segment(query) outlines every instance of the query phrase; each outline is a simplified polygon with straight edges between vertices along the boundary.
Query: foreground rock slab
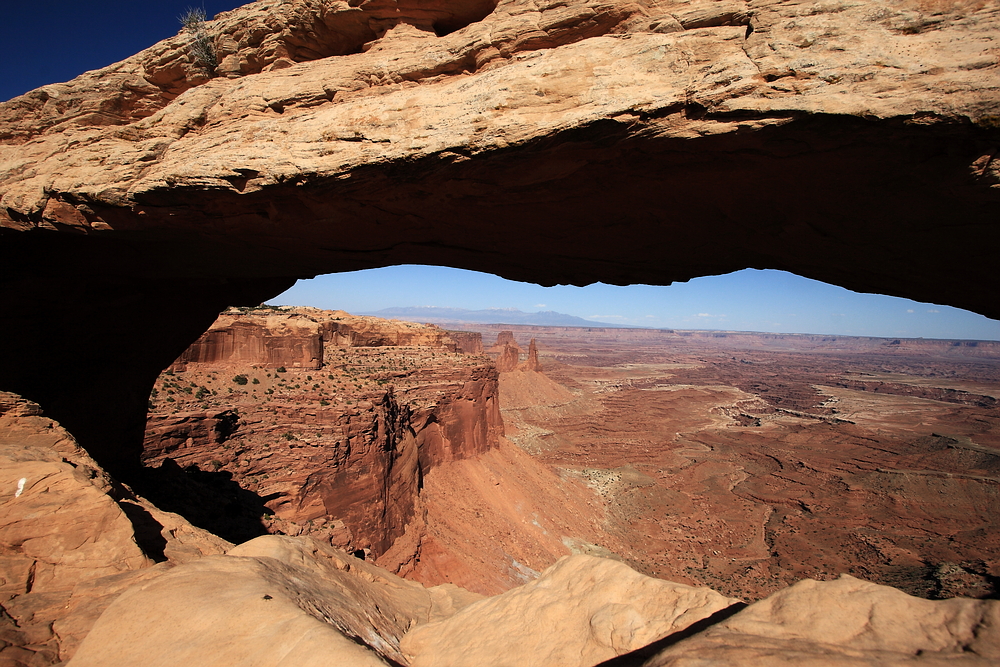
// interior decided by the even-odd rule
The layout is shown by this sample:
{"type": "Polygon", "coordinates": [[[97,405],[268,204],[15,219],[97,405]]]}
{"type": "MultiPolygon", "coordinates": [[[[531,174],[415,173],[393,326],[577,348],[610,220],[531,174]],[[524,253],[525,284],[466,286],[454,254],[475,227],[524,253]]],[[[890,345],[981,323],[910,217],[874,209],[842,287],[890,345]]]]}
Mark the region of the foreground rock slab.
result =
{"type": "Polygon", "coordinates": [[[564,557],[531,583],[466,607],[450,618],[416,628],[405,637],[401,648],[413,667],[449,667],[541,665],[564,667],[587,667],[632,651],[696,623],[738,602],[706,588],[696,588],[646,577],[617,561],[582,555],[564,557]]]}
{"type": "Polygon", "coordinates": [[[403,659],[398,650],[399,639],[410,626],[479,598],[450,585],[429,590],[348,555],[305,538],[264,536],[238,546],[225,556],[204,558],[125,592],[107,609],[70,664],[74,667],[201,665],[347,666],[388,665],[403,659]]]}
{"type": "Polygon", "coordinates": [[[838,580],[826,582],[804,580],[753,605],[713,627],[666,650],[647,662],[644,667],[711,667],[737,664],[748,667],[787,665],[818,667],[877,665],[944,665],[979,666],[996,665],[1000,657],[1000,602],[959,599],[930,601],[912,597],[890,587],[881,586],[843,575],[838,580]]]}
{"type": "Polygon", "coordinates": [[[0,392],[0,635],[0,665],[40,667],[69,659],[111,600],[129,586],[170,569],[176,564],[223,552],[233,545],[193,526],[176,514],[163,512],[108,476],[58,423],[44,416],[38,406],[12,394],[0,392]]]}

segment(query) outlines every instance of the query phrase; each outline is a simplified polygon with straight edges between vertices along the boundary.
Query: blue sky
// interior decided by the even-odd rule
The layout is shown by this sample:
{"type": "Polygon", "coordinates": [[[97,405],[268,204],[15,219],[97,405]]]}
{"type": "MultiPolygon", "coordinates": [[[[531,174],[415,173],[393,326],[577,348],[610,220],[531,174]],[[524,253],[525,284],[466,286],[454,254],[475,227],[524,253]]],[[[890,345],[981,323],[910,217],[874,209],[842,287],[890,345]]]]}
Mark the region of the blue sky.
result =
{"type": "Polygon", "coordinates": [[[132,55],[178,32],[181,27],[178,18],[189,7],[204,8],[209,17],[245,4],[239,1],[143,0],[89,0],[85,2],[61,0],[34,0],[23,2],[5,0],[2,13],[4,53],[0,61],[0,102],[46,84],[67,81],[86,71],[107,66],[132,55]]]}
{"type": "Polygon", "coordinates": [[[1000,340],[1000,322],[960,309],[884,296],[858,293],[781,271],[749,269],[722,276],[703,277],[669,286],[636,285],[625,287],[597,284],[586,287],[561,286],[547,287],[506,280],[492,275],[452,268],[410,265],[323,276],[301,282],[268,303],[287,305],[307,305],[358,313],[398,306],[430,306],[474,309],[517,308],[526,312],[552,310],[601,322],[661,328],[708,329],[894,337],[950,338],[1000,340]]]}
{"type": "MultiPolygon", "coordinates": [[[[1000,322],[958,309],[888,297],[856,293],[782,272],[746,270],[725,276],[701,278],[667,287],[637,286],[544,287],[508,281],[490,275],[439,267],[405,266],[321,277],[300,283],[272,302],[363,312],[396,306],[425,305],[474,309],[514,307],[524,311],[553,310],[597,321],[667,328],[715,329],[856,335],[1000,340],[1000,322]]],[[[67,81],[85,71],[110,65],[178,32],[178,18],[189,7],[203,7],[209,17],[244,4],[238,1],[106,0],[38,0],[7,3],[3,12],[5,52],[0,61],[0,102],[51,82],[67,81]]]]}

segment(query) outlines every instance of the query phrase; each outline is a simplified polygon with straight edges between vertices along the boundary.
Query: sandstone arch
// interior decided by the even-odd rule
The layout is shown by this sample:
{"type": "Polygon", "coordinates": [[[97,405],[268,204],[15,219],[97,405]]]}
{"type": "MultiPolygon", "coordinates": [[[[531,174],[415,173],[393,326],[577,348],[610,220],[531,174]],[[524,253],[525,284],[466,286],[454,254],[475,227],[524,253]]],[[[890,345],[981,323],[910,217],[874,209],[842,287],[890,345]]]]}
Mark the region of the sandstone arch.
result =
{"type": "Polygon", "coordinates": [[[778,268],[846,287],[948,304],[1000,318],[995,248],[1000,247],[1000,69],[992,42],[1000,26],[996,2],[800,4],[785,1],[632,3],[624,0],[504,1],[495,6],[439,0],[431,26],[364,14],[367,7],[405,16],[406,6],[262,0],[207,24],[218,48],[232,56],[221,77],[208,80],[191,68],[182,37],[167,40],[126,61],[0,104],[0,256],[4,294],[1,387],[31,397],[75,434],[109,470],[127,476],[137,459],[146,393],[154,377],[229,304],[265,301],[303,276],[404,263],[447,264],[540,283],[664,283],[747,268],[778,268]]]}

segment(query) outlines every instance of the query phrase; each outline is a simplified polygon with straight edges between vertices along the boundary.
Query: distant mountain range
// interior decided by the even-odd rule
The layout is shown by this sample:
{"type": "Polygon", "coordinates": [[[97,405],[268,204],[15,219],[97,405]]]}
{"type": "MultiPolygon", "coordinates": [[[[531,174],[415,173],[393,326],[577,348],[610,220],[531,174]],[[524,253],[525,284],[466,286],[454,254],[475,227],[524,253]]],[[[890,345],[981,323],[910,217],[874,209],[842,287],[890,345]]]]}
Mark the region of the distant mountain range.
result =
{"type": "Polygon", "coordinates": [[[490,324],[513,324],[547,326],[597,327],[615,327],[620,325],[597,322],[574,316],[553,311],[541,311],[533,313],[527,313],[515,308],[473,310],[453,308],[423,306],[421,307],[395,307],[364,314],[390,319],[398,319],[423,323],[446,324],[464,322],[490,324]]]}

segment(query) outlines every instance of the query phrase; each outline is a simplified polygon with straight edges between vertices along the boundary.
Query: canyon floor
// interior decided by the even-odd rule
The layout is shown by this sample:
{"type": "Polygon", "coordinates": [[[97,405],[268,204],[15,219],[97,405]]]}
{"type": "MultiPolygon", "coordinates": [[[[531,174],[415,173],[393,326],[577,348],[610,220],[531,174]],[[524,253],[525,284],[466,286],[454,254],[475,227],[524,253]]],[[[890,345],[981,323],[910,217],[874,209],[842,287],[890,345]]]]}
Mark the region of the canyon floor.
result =
{"type": "Polygon", "coordinates": [[[918,597],[997,597],[1000,572],[1000,496],[1000,367],[995,346],[827,337],[595,330],[526,327],[514,336],[537,338],[545,378],[518,371],[500,375],[501,403],[507,437],[561,474],[583,479],[606,503],[607,528],[627,550],[619,555],[639,571],[669,580],[707,585],[727,595],[756,600],[806,577],[825,581],[843,573],[896,587],[918,597]],[[547,396],[537,389],[549,384],[547,396]]]}
{"type": "Polygon", "coordinates": [[[446,349],[444,329],[338,314],[342,345],[325,345],[321,368],[267,368],[249,363],[180,364],[162,375],[151,398],[152,414],[147,435],[147,463],[161,472],[148,491],[153,500],[236,542],[267,532],[311,537],[367,556],[390,570],[429,585],[454,583],[482,594],[495,594],[530,580],[564,553],[609,555],[652,577],[709,587],[732,597],[756,601],[806,578],[828,580],[845,573],[926,598],[995,597],[1000,593],[1000,408],[1000,345],[981,343],[758,334],[478,325],[488,353],[446,349]],[[212,494],[180,486],[177,478],[214,482],[212,494]],[[531,337],[537,340],[542,371],[526,354],[531,337]],[[190,474],[165,478],[169,466],[190,474]],[[410,345],[394,345],[404,328],[410,345]]]}
{"type": "Polygon", "coordinates": [[[157,380],[150,402],[144,473],[124,484],[110,476],[41,407],[14,394],[0,394],[0,486],[10,491],[0,508],[0,664],[14,667],[152,665],[408,665],[415,667],[558,664],[570,667],[813,664],[995,664],[1000,657],[1000,549],[996,528],[1000,474],[1000,344],[703,332],[484,326],[470,333],[309,308],[228,311],[157,380]]]}

